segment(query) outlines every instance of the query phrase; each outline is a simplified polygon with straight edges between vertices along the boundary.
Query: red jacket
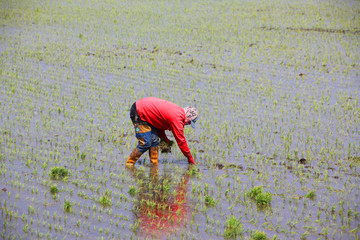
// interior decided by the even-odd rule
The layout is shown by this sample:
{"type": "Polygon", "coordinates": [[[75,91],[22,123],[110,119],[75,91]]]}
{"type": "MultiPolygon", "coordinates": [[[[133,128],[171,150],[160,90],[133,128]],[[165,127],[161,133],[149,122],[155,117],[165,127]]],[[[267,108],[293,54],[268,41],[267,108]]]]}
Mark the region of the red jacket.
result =
{"type": "Polygon", "coordinates": [[[157,128],[159,137],[165,139],[169,144],[169,139],[166,137],[165,130],[171,130],[175,138],[180,149],[185,156],[192,159],[192,156],[187,144],[183,131],[185,123],[185,113],[183,108],[169,101],[164,100],[153,97],[148,97],[136,101],[136,108],[141,120],[145,121],[157,128]]]}

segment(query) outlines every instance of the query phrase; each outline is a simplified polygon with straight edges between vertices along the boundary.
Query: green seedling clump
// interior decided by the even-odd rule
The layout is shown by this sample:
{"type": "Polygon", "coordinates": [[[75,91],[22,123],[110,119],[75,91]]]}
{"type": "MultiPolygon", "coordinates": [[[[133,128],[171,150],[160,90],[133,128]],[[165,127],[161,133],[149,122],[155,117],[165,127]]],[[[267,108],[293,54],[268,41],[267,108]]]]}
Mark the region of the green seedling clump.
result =
{"type": "Polygon", "coordinates": [[[259,231],[255,231],[257,232],[253,233],[251,237],[252,237],[252,240],[266,240],[268,239],[267,235],[263,232],[259,231]]]}
{"type": "Polygon", "coordinates": [[[253,188],[252,188],[248,194],[250,198],[256,199],[254,198],[263,192],[263,187],[261,186],[257,186],[253,188]]]}
{"type": "Polygon", "coordinates": [[[348,158],[350,159],[348,160],[355,162],[360,163],[360,157],[358,156],[352,156],[348,158]]]}
{"type": "Polygon", "coordinates": [[[171,187],[168,180],[166,178],[163,183],[163,189],[164,193],[168,193],[170,191],[171,187]]]}
{"type": "Polygon", "coordinates": [[[62,179],[69,176],[70,174],[69,170],[63,167],[55,167],[53,168],[52,168],[49,174],[51,178],[52,179],[57,180],[62,179]]]}
{"type": "Polygon", "coordinates": [[[226,223],[225,227],[224,236],[226,238],[235,238],[242,234],[243,228],[240,220],[238,219],[234,216],[233,216],[227,220],[226,223]]]}
{"type": "Polygon", "coordinates": [[[210,206],[215,206],[216,204],[215,199],[213,197],[206,195],[205,198],[205,205],[210,206]]]}
{"type": "Polygon", "coordinates": [[[272,199],[272,194],[269,192],[264,192],[260,194],[255,198],[257,204],[265,206],[263,205],[269,205],[271,203],[272,199]]]}
{"type": "Polygon", "coordinates": [[[360,157],[358,156],[352,156],[348,158],[350,162],[350,167],[356,166],[360,164],[360,157]]]}
{"type": "Polygon", "coordinates": [[[313,200],[316,196],[316,195],[315,191],[312,191],[308,192],[305,196],[305,197],[310,199],[313,200]]]}
{"type": "Polygon", "coordinates": [[[72,205],[70,201],[69,200],[65,200],[64,205],[64,211],[67,212],[71,212],[72,208],[72,205]]]}
{"type": "Polygon", "coordinates": [[[262,206],[268,205],[271,203],[272,199],[272,194],[269,192],[263,192],[263,187],[261,186],[256,186],[250,190],[248,194],[250,198],[256,201],[256,203],[262,206]]]}
{"type": "Polygon", "coordinates": [[[191,167],[193,168],[189,169],[189,175],[195,177],[197,177],[199,174],[199,170],[195,167],[191,167]]]}
{"type": "Polygon", "coordinates": [[[110,197],[106,195],[104,195],[100,197],[99,201],[101,205],[106,206],[110,206],[112,205],[112,201],[110,197]]]}
{"type": "Polygon", "coordinates": [[[51,194],[55,194],[59,192],[59,190],[57,186],[58,185],[54,185],[50,187],[50,192],[51,194]]]}
{"type": "Polygon", "coordinates": [[[136,190],[135,186],[130,186],[129,191],[128,191],[131,196],[134,196],[136,192],[136,190]]]}

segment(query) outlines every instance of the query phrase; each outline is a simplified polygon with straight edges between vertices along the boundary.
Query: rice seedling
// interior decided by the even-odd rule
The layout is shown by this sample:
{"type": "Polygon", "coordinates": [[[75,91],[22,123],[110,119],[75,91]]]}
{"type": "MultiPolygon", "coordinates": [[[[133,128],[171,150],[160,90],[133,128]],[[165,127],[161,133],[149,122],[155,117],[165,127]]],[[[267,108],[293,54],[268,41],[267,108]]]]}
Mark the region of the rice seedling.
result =
{"type": "Polygon", "coordinates": [[[28,233],[29,229],[29,225],[25,225],[23,228],[23,231],[26,233],[28,233]]]}
{"type": "Polygon", "coordinates": [[[67,200],[66,201],[65,199],[63,208],[65,212],[71,212],[72,210],[72,205],[71,201],[67,200]]]}
{"type": "Polygon", "coordinates": [[[59,190],[57,186],[58,185],[53,185],[51,186],[50,187],[50,192],[51,194],[55,194],[59,192],[59,190]]]}
{"type": "Polygon", "coordinates": [[[129,190],[129,194],[132,196],[134,196],[136,192],[136,190],[135,186],[130,186],[129,190]]]}
{"type": "Polygon", "coordinates": [[[212,197],[208,195],[206,195],[204,199],[205,203],[205,205],[210,206],[215,206],[216,204],[215,199],[212,197]]]}
{"type": "Polygon", "coordinates": [[[311,199],[311,200],[315,199],[316,195],[315,191],[311,190],[313,191],[309,191],[305,196],[307,198],[311,199]]]}
{"type": "Polygon", "coordinates": [[[248,192],[248,196],[252,199],[255,200],[256,203],[262,206],[265,206],[270,204],[272,200],[272,194],[269,192],[263,192],[263,187],[261,186],[257,186],[253,188],[248,192]]]}
{"type": "Polygon", "coordinates": [[[267,240],[268,238],[266,234],[266,233],[259,231],[254,231],[256,232],[252,233],[251,238],[254,240],[267,240]]]}
{"type": "Polygon", "coordinates": [[[50,178],[56,180],[63,179],[69,176],[70,174],[69,170],[63,167],[54,167],[54,169],[53,167],[49,173],[50,178]]]}
{"type": "Polygon", "coordinates": [[[99,203],[104,206],[110,206],[112,205],[112,201],[110,197],[105,194],[106,195],[101,196],[99,200],[99,203]]]}
{"type": "Polygon", "coordinates": [[[242,234],[243,230],[243,227],[239,219],[238,219],[234,216],[233,216],[226,220],[224,233],[224,237],[227,238],[234,238],[238,237],[242,234]]]}
{"type": "Polygon", "coordinates": [[[200,173],[199,174],[199,170],[195,167],[193,167],[189,169],[189,175],[194,177],[198,177],[200,173]]]}

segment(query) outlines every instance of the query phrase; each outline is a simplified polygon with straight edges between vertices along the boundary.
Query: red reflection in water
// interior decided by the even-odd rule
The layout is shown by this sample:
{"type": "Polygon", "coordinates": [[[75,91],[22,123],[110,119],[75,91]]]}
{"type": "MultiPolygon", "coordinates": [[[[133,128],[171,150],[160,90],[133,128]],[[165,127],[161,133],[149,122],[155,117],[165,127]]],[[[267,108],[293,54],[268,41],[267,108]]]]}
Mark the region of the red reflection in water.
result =
{"type": "Polygon", "coordinates": [[[164,178],[159,179],[158,168],[155,166],[151,168],[149,180],[145,182],[144,174],[138,174],[135,167],[131,167],[132,175],[138,179],[144,180],[138,195],[138,204],[135,208],[135,213],[139,222],[140,236],[148,236],[150,235],[154,238],[163,238],[166,234],[171,233],[177,228],[182,228],[184,221],[187,218],[189,209],[186,204],[187,196],[187,192],[189,177],[188,171],[186,171],[174,190],[170,189],[171,183],[168,178],[164,178]]]}

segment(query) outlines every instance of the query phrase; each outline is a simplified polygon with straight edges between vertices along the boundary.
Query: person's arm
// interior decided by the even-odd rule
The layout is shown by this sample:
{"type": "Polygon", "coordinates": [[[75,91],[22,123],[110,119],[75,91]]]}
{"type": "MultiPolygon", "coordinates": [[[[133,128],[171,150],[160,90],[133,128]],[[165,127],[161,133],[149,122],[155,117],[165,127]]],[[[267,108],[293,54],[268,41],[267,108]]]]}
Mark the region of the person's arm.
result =
{"type": "Polygon", "coordinates": [[[188,147],[187,142],[184,135],[183,130],[184,126],[180,123],[171,123],[170,127],[175,139],[180,149],[184,155],[186,157],[187,157],[189,163],[194,164],[195,164],[189,148],[188,147]]]}

